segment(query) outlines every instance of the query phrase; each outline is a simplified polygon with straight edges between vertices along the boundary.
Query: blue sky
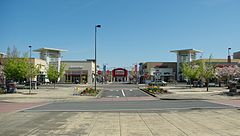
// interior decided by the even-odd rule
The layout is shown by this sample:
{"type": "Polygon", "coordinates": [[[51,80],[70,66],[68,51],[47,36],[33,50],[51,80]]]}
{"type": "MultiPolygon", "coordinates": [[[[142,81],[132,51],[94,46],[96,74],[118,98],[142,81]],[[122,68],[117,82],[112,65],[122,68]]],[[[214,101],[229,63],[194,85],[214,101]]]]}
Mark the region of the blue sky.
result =
{"type": "MultiPolygon", "coordinates": [[[[157,61],[176,61],[176,55],[169,52],[170,50],[192,48],[204,51],[202,55],[206,58],[212,54],[214,58],[226,58],[228,46],[232,48],[232,52],[240,50],[240,7],[240,0],[0,0],[0,52],[6,52],[7,47],[16,47],[22,52],[28,51],[28,45],[32,45],[34,49],[44,47],[59,48],[69,50],[63,54],[63,60],[80,60],[94,58],[94,28],[95,24],[101,24],[102,28],[98,32],[98,56],[98,61],[101,66],[104,63],[111,67],[128,67],[138,62],[157,61]]],[[[38,57],[38,53],[34,53],[34,57],[38,57]]]]}

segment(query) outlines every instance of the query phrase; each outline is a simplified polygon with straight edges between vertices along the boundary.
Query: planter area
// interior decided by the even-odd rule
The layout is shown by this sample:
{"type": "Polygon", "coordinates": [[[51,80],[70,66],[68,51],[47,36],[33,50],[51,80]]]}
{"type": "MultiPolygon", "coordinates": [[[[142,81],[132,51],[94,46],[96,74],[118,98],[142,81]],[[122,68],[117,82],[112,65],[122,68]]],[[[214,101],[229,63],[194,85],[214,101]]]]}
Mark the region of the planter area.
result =
{"type": "Polygon", "coordinates": [[[84,90],[80,90],[80,88],[76,87],[75,86],[75,91],[73,95],[88,96],[95,96],[101,91],[99,90],[95,90],[94,88],[90,87],[85,88],[84,90]]]}
{"type": "Polygon", "coordinates": [[[143,91],[155,97],[156,97],[155,94],[163,94],[168,93],[167,90],[164,89],[159,87],[160,86],[149,86],[145,88],[140,89],[143,91]]]}

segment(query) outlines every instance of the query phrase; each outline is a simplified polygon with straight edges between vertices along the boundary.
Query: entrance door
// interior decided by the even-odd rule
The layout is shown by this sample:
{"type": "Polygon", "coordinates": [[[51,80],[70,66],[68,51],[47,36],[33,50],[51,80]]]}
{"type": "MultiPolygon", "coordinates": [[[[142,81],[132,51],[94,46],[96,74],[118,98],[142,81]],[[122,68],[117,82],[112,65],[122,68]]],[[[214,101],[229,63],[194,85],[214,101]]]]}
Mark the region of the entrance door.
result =
{"type": "Polygon", "coordinates": [[[73,76],[72,77],[72,83],[76,83],[76,81],[80,82],[80,75],[75,75],[73,76]]]}

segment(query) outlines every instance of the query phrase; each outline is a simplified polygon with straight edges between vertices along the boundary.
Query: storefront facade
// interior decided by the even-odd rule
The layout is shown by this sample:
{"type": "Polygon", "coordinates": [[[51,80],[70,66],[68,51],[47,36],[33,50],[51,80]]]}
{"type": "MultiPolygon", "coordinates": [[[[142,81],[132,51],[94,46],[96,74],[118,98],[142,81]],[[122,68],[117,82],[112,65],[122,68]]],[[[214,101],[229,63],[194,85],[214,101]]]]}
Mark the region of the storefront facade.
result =
{"type": "Polygon", "coordinates": [[[112,81],[115,82],[127,82],[128,80],[128,71],[126,69],[120,68],[115,68],[117,69],[113,69],[112,72],[112,81]]]}
{"type": "Polygon", "coordinates": [[[86,84],[86,83],[90,84],[94,81],[93,77],[94,71],[94,61],[90,60],[86,60],[88,61],[62,61],[62,64],[65,65],[64,72],[64,76],[61,80],[61,82],[70,83],[77,83],[86,84]]]}
{"type": "Polygon", "coordinates": [[[140,79],[141,83],[151,82],[152,81],[159,80],[163,80],[169,82],[175,81],[177,77],[176,73],[177,69],[177,63],[175,62],[145,62],[147,63],[143,63],[141,67],[142,67],[139,72],[140,74],[141,72],[140,79]]]}

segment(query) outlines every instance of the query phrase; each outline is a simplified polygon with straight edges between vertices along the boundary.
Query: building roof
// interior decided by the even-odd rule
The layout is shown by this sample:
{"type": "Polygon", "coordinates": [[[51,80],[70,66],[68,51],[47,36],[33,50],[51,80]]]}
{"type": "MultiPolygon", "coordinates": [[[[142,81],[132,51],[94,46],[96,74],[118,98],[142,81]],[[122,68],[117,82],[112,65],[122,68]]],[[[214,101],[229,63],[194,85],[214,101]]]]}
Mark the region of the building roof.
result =
{"type": "MultiPolygon", "coordinates": [[[[228,59],[210,59],[210,62],[218,62],[219,63],[224,62],[228,62],[228,59]]],[[[231,62],[240,63],[240,59],[231,59],[231,62]]],[[[199,60],[209,61],[209,59],[201,59],[199,60]]]]}
{"type": "Polygon", "coordinates": [[[238,52],[234,52],[234,54],[239,53],[240,53],[240,51],[236,51],[238,52]]]}
{"type": "Polygon", "coordinates": [[[173,50],[169,52],[173,52],[176,53],[183,52],[190,52],[199,53],[204,52],[199,50],[193,49],[182,49],[180,50],[173,50]]]}
{"type": "Polygon", "coordinates": [[[114,70],[113,68],[113,72],[115,70],[124,70],[128,71],[124,68],[116,68],[114,70]]]}
{"type": "Polygon", "coordinates": [[[90,63],[94,61],[82,60],[63,60],[60,62],[69,63],[90,63]]]}
{"type": "Polygon", "coordinates": [[[142,64],[149,63],[177,63],[175,62],[145,62],[142,64]]]}
{"type": "Polygon", "coordinates": [[[54,48],[50,48],[44,47],[45,48],[40,48],[32,51],[37,52],[41,52],[47,50],[51,51],[64,52],[68,50],[58,49],[54,48]]]}

